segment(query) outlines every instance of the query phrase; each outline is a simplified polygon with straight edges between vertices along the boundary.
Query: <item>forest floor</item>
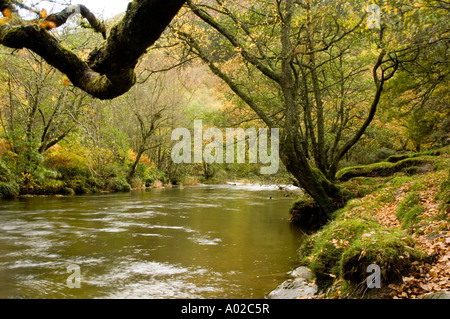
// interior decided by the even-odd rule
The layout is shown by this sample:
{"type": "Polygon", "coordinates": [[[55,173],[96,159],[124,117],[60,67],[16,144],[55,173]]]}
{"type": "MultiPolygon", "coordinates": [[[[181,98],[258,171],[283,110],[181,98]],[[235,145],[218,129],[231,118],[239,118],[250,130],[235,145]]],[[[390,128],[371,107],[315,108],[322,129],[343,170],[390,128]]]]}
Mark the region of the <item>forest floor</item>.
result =
{"type": "MultiPolygon", "coordinates": [[[[423,209],[422,216],[418,216],[422,221],[412,235],[417,247],[433,258],[433,262],[429,263],[423,262],[424,263],[416,262],[416,270],[411,275],[402,277],[402,283],[389,285],[392,290],[391,295],[395,298],[421,298],[428,294],[443,291],[450,291],[450,230],[448,222],[439,218],[441,214],[440,203],[436,199],[439,189],[440,181],[436,175],[431,175],[423,179],[427,190],[419,191],[417,195],[420,200],[419,204],[423,209]]],[[[393,228],[400,228],[401,224],[396,215],[399,203],[405,198],[412,183],[408,183],[402,187],[394,202],[378,212],[379,223],[393,228]]]]}

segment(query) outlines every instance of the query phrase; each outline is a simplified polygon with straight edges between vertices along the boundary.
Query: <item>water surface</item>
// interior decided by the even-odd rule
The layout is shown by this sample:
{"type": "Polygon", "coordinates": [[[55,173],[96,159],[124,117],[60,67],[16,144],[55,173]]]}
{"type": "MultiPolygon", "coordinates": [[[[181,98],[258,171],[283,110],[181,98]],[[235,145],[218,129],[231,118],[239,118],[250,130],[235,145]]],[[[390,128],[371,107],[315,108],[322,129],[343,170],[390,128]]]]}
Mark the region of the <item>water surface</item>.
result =
{"type": "Polygon", "coordinates": [[[287,272],[297,265],[296,252],[303,237],[301,231],[290,226],[288,210],[294,200],[275,188],[248,186],[222,185],[136,191],[130,193],[69,197],[45,197],[25,198],[9,201],[0,201],[0,298],[262,298],[284,280],[287,272]],[[70,274],[66,268],[71,265],[79,265],[81,272],[81,288],[68,288],[67,279],[70,274]]]}

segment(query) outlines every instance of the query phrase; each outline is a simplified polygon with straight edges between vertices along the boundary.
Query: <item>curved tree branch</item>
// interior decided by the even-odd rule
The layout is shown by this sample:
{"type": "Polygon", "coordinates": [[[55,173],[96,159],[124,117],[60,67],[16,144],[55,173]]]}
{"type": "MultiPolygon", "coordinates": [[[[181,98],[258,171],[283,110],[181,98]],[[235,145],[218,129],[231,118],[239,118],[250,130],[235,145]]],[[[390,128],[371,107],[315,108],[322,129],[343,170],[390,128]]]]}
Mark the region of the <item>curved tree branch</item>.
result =
{"type": "MultiPolygon", "coordinates": [[[[45,21],[54,23],[56,28],[66,23],[67,20],[73,15],[78,13],[82,15],[90,24],[95,31],[102,34],[103,38],[106,39],[106,28],[103,22],[97,19],[93,13],[89,11],[87,7],[83,5],[70,5],[62,11],[56,14],[52,14],[45,18],[45,21]]],[[[51,29],[51,25],[47,24],[47,29],[51,29]]]]}
{"type": "Polygon", "coordinates": [[[184,4],[185,0],[135,0],[129,4],[127,11],[123,19],[111,29],[110,35],[100,47],[92,52],[87,61],[83,61],[75,54],[62,46],[56,38],[46,30],[63,25],[72,14],[79,13],[88,20],[95,31],[106,34],[104,25],[83,5],[70,6],[59,13],[50,15],[40,24],[25,24],[18,14],[13,1],[9,0],[0,0],[0,11],[4,12],[6,23],[0,24],[0,44],[17,49],[27,48],[35,52],[42,57],[51,65],[66,75],[73,84],[91,95],[100,99],[112,99],[125,93],[135,84],[136,80],[134,69],[140,57],[146,53],[147,48],[153,45],[184,4]]]}

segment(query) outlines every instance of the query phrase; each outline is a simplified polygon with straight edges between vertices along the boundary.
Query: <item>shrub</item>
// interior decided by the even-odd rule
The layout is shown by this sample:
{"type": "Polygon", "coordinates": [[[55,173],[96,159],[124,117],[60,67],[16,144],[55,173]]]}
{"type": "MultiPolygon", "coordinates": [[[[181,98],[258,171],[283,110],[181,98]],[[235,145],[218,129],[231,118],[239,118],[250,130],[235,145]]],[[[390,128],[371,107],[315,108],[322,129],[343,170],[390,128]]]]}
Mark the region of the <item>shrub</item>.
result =
{"type": "Polygon", "coordinates": [[[9,199],[17,197],[20,193],[20,189],[19,185],[15,182],[14,181],[12,182],[0,182],[0,198],[7,199],[9,199]]]}
{"type": "Polygon", "coordinates": [[[127,182],[125,178],[121,177],[115,177],[109,181],[108,187],[111,191],[118,192],[129,192],[131,191],[131,187],[129,183],[127,182]]]}

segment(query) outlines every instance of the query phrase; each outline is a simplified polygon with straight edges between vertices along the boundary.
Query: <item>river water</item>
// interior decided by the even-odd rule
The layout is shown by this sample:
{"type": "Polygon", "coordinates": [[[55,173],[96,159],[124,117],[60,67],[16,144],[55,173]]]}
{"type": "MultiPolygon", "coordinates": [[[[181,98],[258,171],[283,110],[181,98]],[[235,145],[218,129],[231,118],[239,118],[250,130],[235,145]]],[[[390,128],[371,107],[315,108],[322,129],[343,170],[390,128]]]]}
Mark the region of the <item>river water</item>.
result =
{"type": "Polygon", "coordinates": [[[0,201],[0,298],[211,298],[262,298],[287,278],[285,274],[297,265],[297,250],[303,238],[302,232],[289,224],[289,208],[294,200],[275,188],[254,186],[216,185],[166,189],[153,189],[128,193],[66,197],[45,197],[23,198],[10,201],[0,201]],[[79,289],[76,284],[75,277],[79,278],[79,289]]]}

